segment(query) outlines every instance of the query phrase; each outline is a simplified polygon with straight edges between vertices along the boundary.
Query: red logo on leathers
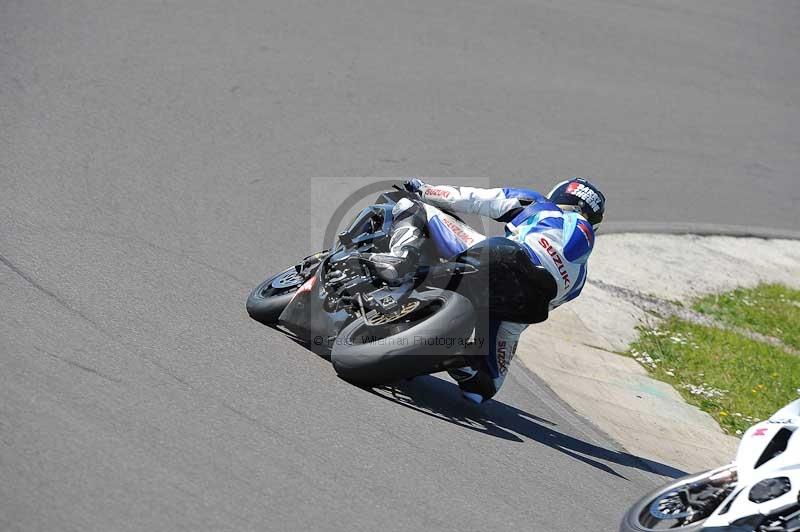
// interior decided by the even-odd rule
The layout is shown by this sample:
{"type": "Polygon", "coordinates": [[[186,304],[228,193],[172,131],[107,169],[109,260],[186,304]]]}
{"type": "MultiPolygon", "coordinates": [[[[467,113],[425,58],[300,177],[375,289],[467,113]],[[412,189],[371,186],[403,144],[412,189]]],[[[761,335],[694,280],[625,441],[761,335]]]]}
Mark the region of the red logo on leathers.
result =
{"type": "Polygon", "coordinates": [[[504,376],[508,372],[509,366],[517,347],[517,342],[508,342],[504,340],[498,340],[496,346],[496,356],[499,373],[504,376]]]}
{"type": "Polygon", "coordinates": [[[564,282],[564,287],[567,288],[570,286],[571,282],[563,260],[555,249],[545,237],[542,237],[539,242],[542,247],[546,250],[553,260],[564,282]]]}
{"type": "Polygon", "coordinates": [[[441,220],[451,231],[467,245],[471,245],[474,243],[474,239],[463,229],[456,223],[450,219],[446,216],[442,216],[441,220]]]}
{"type": "Polygon", "coordinates": [[[435,188],[431,187],[425,191],[425,197],[432,197],[449,198],[451,194],[449,190],[445,189],[435,188]]]}
{"type": "Polygon", "coordinates": [[[503,375],[507,372],[507,346],[505,341],[499,340],[496,347],[496,355],[498,367],[500,374],[503,375]]]}

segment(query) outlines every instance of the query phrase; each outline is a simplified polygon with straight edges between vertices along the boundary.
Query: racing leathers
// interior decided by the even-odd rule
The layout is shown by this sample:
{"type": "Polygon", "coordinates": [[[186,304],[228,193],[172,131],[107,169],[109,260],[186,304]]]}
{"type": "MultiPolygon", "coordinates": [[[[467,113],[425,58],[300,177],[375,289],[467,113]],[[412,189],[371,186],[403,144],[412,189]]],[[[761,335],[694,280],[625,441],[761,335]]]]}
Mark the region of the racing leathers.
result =
{"type": "MultiPolygon", "coordinates": [[[[586,263],[594,245],[594,231],[591,224],[576,212],[564,211],[541,194],[532,190],[516,188],[494,188],[488,189],[440,185],[428,185],[414,178],[408,185],[419,194],[422,203],[405,199],[397,203],[394,210],[396,225],[390,240],[391,255],[407,257],[420,240],[425,229],[433,239],[444,257],[450,258],[484,239],[483,235],[443,211],[480,215],[505,223],[505,237],[522,245],[533,263],[546,269],[556,281],[557,293],[550,303],[551,310],[578,296],[585,283],[587,271],[586,263]]],[[[490,315],[483,352],[471,366],[451,371],[451,375],[458,383],[464,396],[473,402],[480,403],[494,396],[501,387],[518,344],[519,337],[528,324],[493,320],[490,315]]]]}

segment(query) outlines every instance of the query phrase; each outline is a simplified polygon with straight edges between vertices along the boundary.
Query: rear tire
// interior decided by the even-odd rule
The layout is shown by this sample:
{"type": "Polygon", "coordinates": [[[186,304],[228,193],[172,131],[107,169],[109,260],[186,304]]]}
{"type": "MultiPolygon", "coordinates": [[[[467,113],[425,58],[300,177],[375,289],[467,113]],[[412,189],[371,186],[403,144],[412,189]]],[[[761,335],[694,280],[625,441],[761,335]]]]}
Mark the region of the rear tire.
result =
{"type": "Polygon", "coordinates": [[[362,316],[351,323],[340,332],[332,349],[331,359],[335,370],[340,377],[352,383],[363,386],[375,386],[447,369],[447,363],[458,359],[474,327],[475,317],[472,304],[466,297],[451,291],[435,289],[417,293],[408,301],[419,301],[420,305],[406,316],[393,322],[376,325],[369,324],[362,316]]]}
{"type": "Polygon", "coordinates": [[[264,324],[271,325],[277,323],[279,316],[290,302],[298,288],[302,285],[305,280],[296,270],[294,266],[264,281],[251,291],[246,302],[246,309],[251,318],[264,324]]]}

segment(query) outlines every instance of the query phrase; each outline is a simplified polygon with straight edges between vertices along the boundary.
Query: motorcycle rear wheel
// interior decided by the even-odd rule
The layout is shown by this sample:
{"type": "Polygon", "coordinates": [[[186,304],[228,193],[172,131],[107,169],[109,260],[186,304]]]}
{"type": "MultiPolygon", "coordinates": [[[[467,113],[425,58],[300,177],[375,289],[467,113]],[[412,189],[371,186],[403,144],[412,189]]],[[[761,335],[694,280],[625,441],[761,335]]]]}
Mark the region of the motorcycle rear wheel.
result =
{"type": "Polygon", "coordinates": [[[420,375],[443,371],[459,360],[465,344],[475,325],[474,308],[467,298],[457,293],[445,290],[433,289],[414,294],[406,304],[414,309],[401,318],[388,322],[377,320],[369,322],[363,317],[357,318],[340,332],[332,348],[331,359],[335,370],[340,377],[354,384],[365,386],[377,386],[420,375]]]}

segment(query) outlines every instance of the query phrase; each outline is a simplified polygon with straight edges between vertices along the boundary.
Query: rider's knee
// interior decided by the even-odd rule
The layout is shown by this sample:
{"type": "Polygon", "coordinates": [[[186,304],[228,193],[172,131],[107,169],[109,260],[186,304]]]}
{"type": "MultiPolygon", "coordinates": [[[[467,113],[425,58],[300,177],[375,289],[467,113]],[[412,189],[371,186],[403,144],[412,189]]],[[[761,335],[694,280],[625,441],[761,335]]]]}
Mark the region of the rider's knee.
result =
{"type": "Polygon", "coordinates": [[[397,219],[403,215],[409,215],[414,213],[422,209],[418,202],[413,201],[408,198],[401,198],[394,206],[392,209],[393,218],[397,219]]]}
{"type": "Polygon", "coordinates": [[[401,198],[395,205],[392,210],[392,214],[394,219],[394,228],[410,226],[420,229],[424,227],[426,220],[424,207],[418,201],[414,201],[408,198],[401,198]]]}

